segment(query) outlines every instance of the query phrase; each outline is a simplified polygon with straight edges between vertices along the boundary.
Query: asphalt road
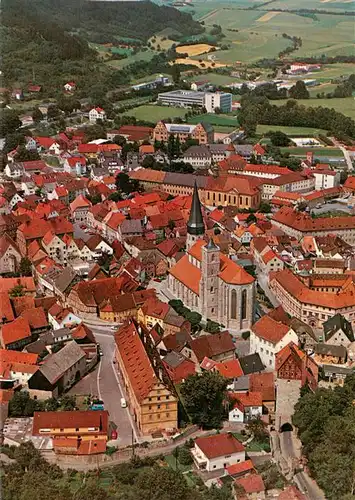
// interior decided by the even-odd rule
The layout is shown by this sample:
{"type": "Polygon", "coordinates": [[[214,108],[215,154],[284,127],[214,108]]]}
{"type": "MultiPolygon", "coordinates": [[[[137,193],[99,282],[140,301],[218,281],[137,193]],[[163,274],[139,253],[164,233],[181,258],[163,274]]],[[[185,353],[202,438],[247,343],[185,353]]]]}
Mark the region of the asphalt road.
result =
{"type": "Polygon", "coordinates": [[[133,438],[135,442],[139,441],[138,435],[128,408],[121,408],[121,400],[122,396],[126,399],[117,374],[116,367],[113,363],[115,347],[114,338],[114,332],[109,328],[107,332],[102,328],[95,328],[91,326],[96,339],[100,345],[103,355],[95,370],[86,376],[70,390],[70,394],[92,394],[103,400],[105,408],[109,413],[109,420],[117,426],[118,437],[117,446],[125,446],[132,443],[132,428],[133,430],[133,438]]]}

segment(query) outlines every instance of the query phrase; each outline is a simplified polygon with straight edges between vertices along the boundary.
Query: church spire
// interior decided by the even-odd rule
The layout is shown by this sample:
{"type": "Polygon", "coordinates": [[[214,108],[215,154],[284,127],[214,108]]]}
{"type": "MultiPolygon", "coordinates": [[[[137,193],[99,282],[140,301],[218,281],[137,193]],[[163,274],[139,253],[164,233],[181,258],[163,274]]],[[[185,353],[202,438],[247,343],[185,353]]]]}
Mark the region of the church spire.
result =
{"type": "Polygon", "coordinates": [[[205,225],[203,219],[200,200],[199,199],[198,191],[196,181],[195,179],[191,210],[189,220],[187,224],[187,230],[188,234],[196,236],[200,235],[204,235],[205,231],[205,225]]]}

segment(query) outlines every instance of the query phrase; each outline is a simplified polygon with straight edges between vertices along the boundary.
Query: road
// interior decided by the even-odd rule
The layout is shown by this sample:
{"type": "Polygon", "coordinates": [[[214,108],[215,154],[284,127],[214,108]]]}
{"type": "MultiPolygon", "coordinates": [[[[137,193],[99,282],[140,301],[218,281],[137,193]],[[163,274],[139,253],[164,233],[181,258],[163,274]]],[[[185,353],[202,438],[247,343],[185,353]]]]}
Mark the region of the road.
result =
{"type": "Polygon", "coordinates": [[[265,294],[275,308],[279,306],[280,305],[274,294],[271,291],[269,287],[269,278],[267,274],[266,274],[258,268],[256,270],[258,284],[263,290],[265,294]]]}
{"type": "Polygon", "coordinates": [[[121,386],[117,372],[116,366],[113,362],[115,349],[114,334],[110,327],[97,327],[90,325],[97,341],[100,345],[103,355],[97,367],[70,390],[70,394],[91,394],[96,396],[104,401],[105,408],[109,413],[109,421],[116,423],[118,435],[117,446],[123,447],[132,443],[132,430],[135,443],[139,441],[139,437],[128,409],[121,407],[120,401],[125,395],[121,386]]]}
{"type": "MultiPolygon", "coordinates": [[[[301,492],[305,494],[309,500],[324,500],[325,496],[316,483],[305,471],[301,471],[294,475],[294,478],[301,492]]],[[[287,431],[279,434],[281,451],[283,456],[288,463],[290,459],[297,459],[299,455],[295,448],[295,441],[297,438],[293,435],[291,431],[287,431]]]]}

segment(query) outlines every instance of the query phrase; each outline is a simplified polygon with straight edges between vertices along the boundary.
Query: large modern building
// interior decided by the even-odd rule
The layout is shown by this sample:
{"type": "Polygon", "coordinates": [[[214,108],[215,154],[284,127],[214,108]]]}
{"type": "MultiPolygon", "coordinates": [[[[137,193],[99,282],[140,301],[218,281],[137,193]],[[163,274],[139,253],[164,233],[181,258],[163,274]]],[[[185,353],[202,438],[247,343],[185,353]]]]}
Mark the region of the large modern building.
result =
{"type": "Polygon", "coordinates": [[[185,305],[200,313],[205,317],[223,324],[227,328],[238,330],[245,330],[250,328],[253,322],[254,284],[255,279],[241,267],[225,255],[221,253],[219,247],[211,240],[207,243],[205,239],[205,227],[197,187],[195,183],[190,217],[187,226],[187,253],[169,270],[168,287],[171,294],[181,299],[185,305]]]}
{"type": "Polygon", "coordinates": [[[213,93],[211,92],[203,92],[187,90],[173,90],[175,91],[166,92],[158,94],[158,102],[163,105],[164,105],[188,108],[196,106],[197,107],[205,107],[208,112],[213,113],[217,107],[223,112],[227,113],[232,111],[232,94],[228,93],[218,92],[213,93]]]}

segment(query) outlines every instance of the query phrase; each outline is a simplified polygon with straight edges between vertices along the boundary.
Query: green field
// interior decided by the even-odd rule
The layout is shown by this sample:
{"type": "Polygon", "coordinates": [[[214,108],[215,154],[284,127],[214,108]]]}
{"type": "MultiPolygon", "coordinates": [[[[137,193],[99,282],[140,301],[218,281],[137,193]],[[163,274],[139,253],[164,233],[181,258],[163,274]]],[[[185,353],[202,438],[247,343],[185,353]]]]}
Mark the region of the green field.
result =
{"type": "Polygon", "coordinates": [[[299,127],[271,125],[257,125],[257,134],[260,135],[267,133],[269,131],[281,131],[290,136],[301,137],[315,137],[321,134],[326,135],[326,131],[321,129],[304,127],[299,127]]]}
{"type": "MultiPolygon", "coordinates": [[[[353,97],[347,98],[321,99],[311,99],[297,100],[297,103],[304,105],[308,107],[318,107],[333,108],[337,111],[345,115],[355,119],[355,101],[353,97]]],[[[269,101],[273,104],[277,106],[281,106],[287,102],[287,100],[276,100],[274,101],[269,101]]]]}
{"type": "MultiPolygon", "coordinates": [[[[214,1],[208,2],[194,3],[194,15],[196,19],[203,20],[208,31],[215,24],[222,25],[224,36],[222,43],[231,45],[229,49],[215,52],[215,61],[233,64],[239,61],[244,62],[253,62],[264,57],[277,57],[278,53],[286,47],[291,45],[290,41],[282,37],[283,32],[293,36],[295,35],[302,38],[302,47],[289,57],[318,56],[324,54],[332,56],[339,55],[354,55],[354,21],[352,17],[337,14],[336,11],[353,10],[351,3],[311,2],[317,7],[328,11],[332,5],[334,11],[334,15],[316,14],[317,20],[294,13],[274,11],[278,8],[289,9],[301,8],[296,0],[277,0],[255,10],[239,10],[246,7],[245,2],[238,1],[234,2],[219,3],[214,1]]],[[[305,8],[310,8],[309,3],[305,0],[301,0],[305,8]]]]}
{"type": "Polygon", "coordinates": [[[133,54],[130,56],[124,59],[107,61],[106,64],[116,69],[121,69],[137,61],[148,61],[152,59],[152,58],[156,53],[150,50],[148,50],[144,52],[138,52],[137,54],[133,54]]]}
{"type": "Polygon", "coordinates": [[[197,76],[191,77],[187,79],[191,82],[196,81],[205,80],[214,85],[219,85],[224,86],[232,83],[241,81],[240,79],[226,75],[215,73],[209,72],[205,72],[207,73],[201,73],[197,76]]]}
{"type": "Polygon", "coordinates": [[[239,124],[236,116],[230,115],[219,115],[211,113],[205,113],[207,114],[198,115],[193,117],[188,120],[189,123],[194,124],[198,123],[203,121],[215,126],[238,128],[239,124]]]}
{"type": "Polygon", "coordinates": [[[156,123],[157,121],[169,118],[181,117],[185,116],[187,110],[182,108],[176,108],[167,106],[147,105],[143,105],[136,108],[131,109],[124,113],[125,116],[134,116],[138,120],[143,120],[152,122],[156,123]]]}
{"type": "Polygon", "coordinates": [[[306,156],[307,151],[312,151],[315,157],[343,157],[343,154],[341,150],[336,148],[325,148],[293,147],[286,147],[284,148],[280,148],[283,153],[288,152],[292,155],[306,156]]]}

